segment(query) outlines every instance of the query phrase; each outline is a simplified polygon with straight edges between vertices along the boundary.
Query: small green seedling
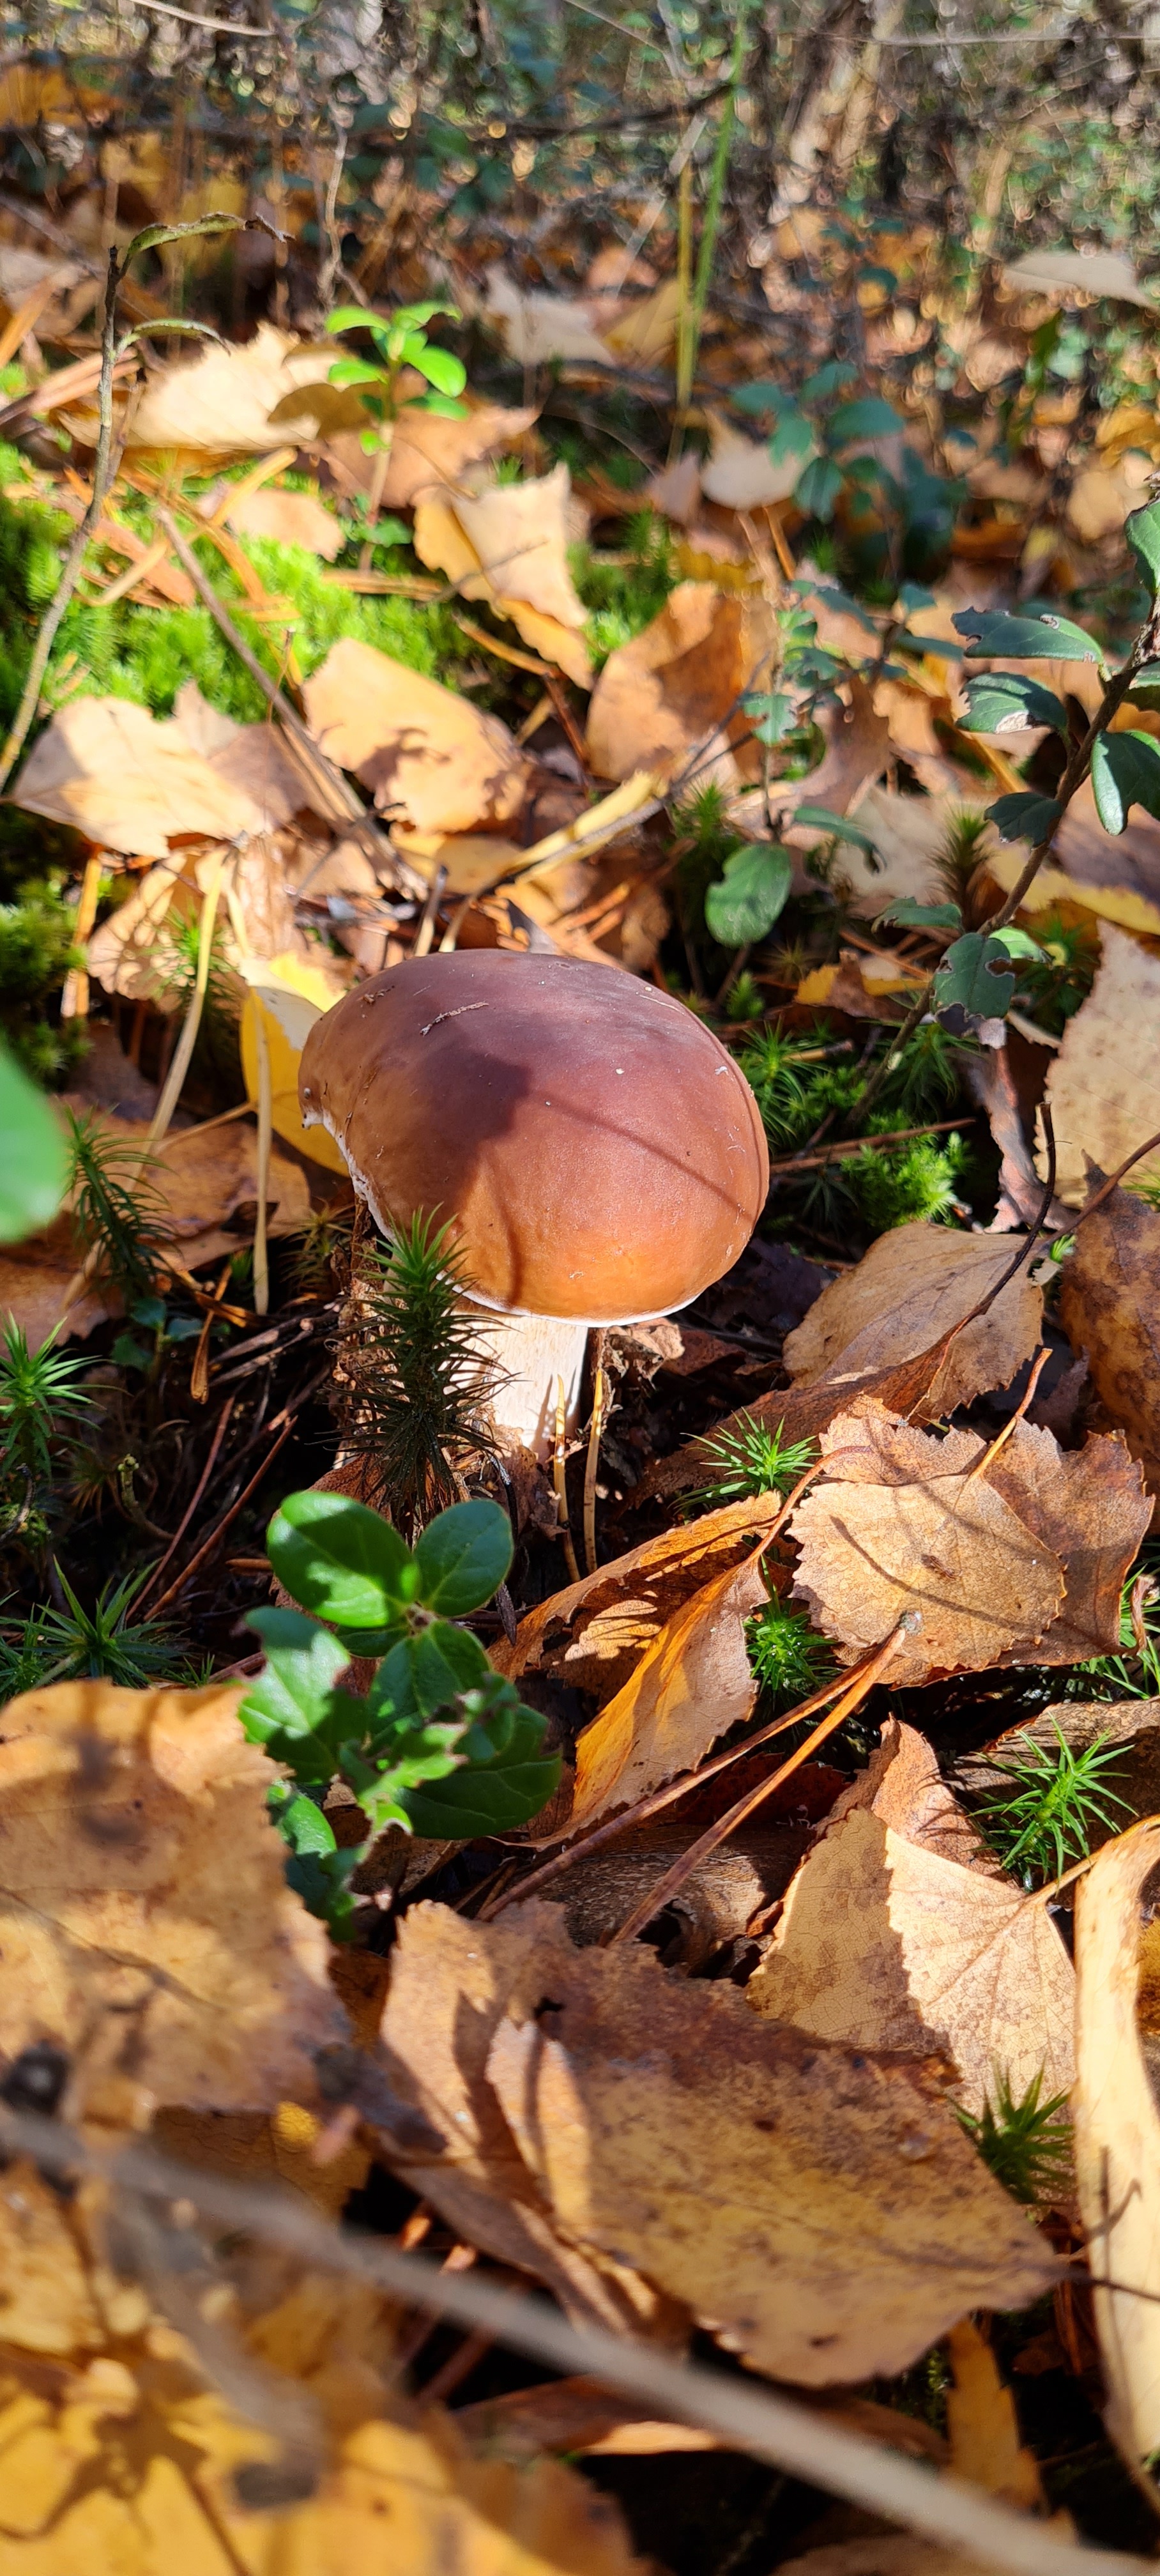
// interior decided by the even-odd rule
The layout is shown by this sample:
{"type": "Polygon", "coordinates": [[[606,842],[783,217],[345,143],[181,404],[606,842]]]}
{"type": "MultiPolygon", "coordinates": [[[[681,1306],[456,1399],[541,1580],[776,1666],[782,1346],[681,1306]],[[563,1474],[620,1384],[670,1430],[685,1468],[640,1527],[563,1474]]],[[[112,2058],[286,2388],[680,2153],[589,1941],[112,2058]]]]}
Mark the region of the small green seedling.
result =
{"type": "Polygon", "coordinates": [[[325,327],[332,335],[354,330],[367,332],[377,353],[377,363],[360,357],[343,356],[330,368],[328,380],[337,387],[356,389],[371,423],[360,435],[366,453],[389,452],[395,423],[403,410],[423,410],[454,418],[466,416],[466,408],[458,399],[466,384],[466,370],[458,357],[428,340],[426,325],[439,314],[458,321],[457,308],[434,301],[399,309],[388,318],[359,307],[342,307],[329,316],[325,327]],[[400,397],[400,382],[407,371],[418,373],[433,390],[425,394],[400,397]]]}
{"type": "Polygon", "coordinates": [[[812,1463],[817,1451],[815,1441],[784,1442],[784,1420],[773,1430],[757,1416],[743,1411],[731,1428],[701,1439],[699,1446],[703,1459],[712,1472],[709,1483],[686,1497],[686,1508],[697,1513],[747,1497],[776,1492],[787,1493],[812,1463]]]}
{"type": "Polygon", "coordinates": [[[767,1604],[746,1623],[746,1646],[750,1669],[778,1706],[790,1706],[810,1696],[834,1672],[834,1660],[827,1642],[812,1630],[807,1612],[788,1607],[773,1591],[767,1604]]]}
{"type": "Polygon", "coordinates": [[[993,1793],[981,1806],[979,1820],[991,1845],[1007,1869],[1030,1887],[1037,1877],[1044,1881],[1062,1875],[1072,1861],[1088,1857],[1093,1829],[1101,1825],[1119,1831],[1112,1807],[1128,1813],[1127,1803],[1106,1785],[1103,1775],[1122,1750],[1100,1735],[1078,1753],[1071,1748],[1054,1720],[1058,1750],[1030,1741],[1009,1759],[995,1763],[1011,1784],[1008,1790],[993,1793]]]}
{"type": "Polygon", "coordinates": [[[1041,2102],[1043,2072],[1041,2068],[1018,2101],[1014,2100],[1008,2075],[996,2072],[996,2104],[987,2099],[978,2115],[956,2106],[959,2121],[993,2174],[1011,2195],[1028,2206],[1047,2201],[1067,2186],[1071,2160],[1071,2128],[1064,2115],[1069,2097],[1065,2092],[1041,2102]]]}
{"type": "Polygon", "coordinates": [[[412,1551],[386,1519],[350,1497],[311,1490],[289,1496],[268,1527],[267,1547],[274,1574],[305,1610],[265,1608],[249,1614],[266,1647],[266,1663],[241,1705],[242,1726],[291,1776],[272,1796],[273,1813],[294,1854],[288,1874],[307,1904],[341,1933],[349,1930],[353,1907],[345,1885],[360,1852],[338,1848],[321,1803],[336,1776],[352,1789],[373,1833],[392,1823],[427,1838],[463,1841],[516,1829],[537,1813],[558,1784],[559,1760],[541,1750],[545,1722],[490,1665],[480,1642],[459,1621],[488,1602],[509,1571],[512,1547],[508,1518],[493,1502],[478,1500],[455,1505],[430,1522],[412,1551]],[[337,1685],[352,1656],[381,1658],[368,1693],[359,1699],[337,1685]]]}

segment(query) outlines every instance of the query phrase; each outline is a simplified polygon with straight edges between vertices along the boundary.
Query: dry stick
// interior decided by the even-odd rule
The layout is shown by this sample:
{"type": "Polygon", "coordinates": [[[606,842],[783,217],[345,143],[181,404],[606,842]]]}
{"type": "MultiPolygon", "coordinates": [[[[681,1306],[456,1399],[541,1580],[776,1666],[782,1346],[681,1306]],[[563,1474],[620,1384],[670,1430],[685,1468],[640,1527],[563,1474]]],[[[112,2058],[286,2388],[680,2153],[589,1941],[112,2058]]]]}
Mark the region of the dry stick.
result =
{"type": "Polygon", "coordinates": [[[207,1299],[190,1375],[190,1394],[192,1399],[202,1405],[208,1400],[209,1384],[209,1339],[216,1308],[220,1315],[220,1305],[231,1275],[232,1259],[228,1257],[220,1273],[212,1299],[207,1299]]]}
{"type": "Polygon", "coordinates": [[[599,1449],[607,1395],[607,1383],[603,1367],[598,1364],[595,1373],[594,1394],[585,1470],[583,1507],[586,1571],[590,1576],[597,1572],[597,1562],[595,1520],[596,1486],[599,1458],[599,1449]]]}
{"type": "Polygon", "coordinates": [[[962,1127],[964,1120],[962,1114],[958,1117],[898,1131],[889,1131],[871,1138],[857,1137],[837,1140],[816,1149],[769,1163],[770,1178],[785,1174],[794,1174],[842,1158],[849,1158],[869,1144],[876,1150],[920,1137],[949,1132],[962,1127]]]}
{"type": "Polygon", "coordinates": [[[85,865],[73,931],[73,943],[84,952],[84,962],[66,975],[60,1008],[61,1019],[87,1019],[89,1003],[89,980],[87,968],[87,945],[95,924],[104,863],[102,852],[91,853],[85,865]]]}
{"type": "Polygon", "coordinates": [[[198,1507],[213,1472],[236,1399],[232,1395],[226,1399],[216,1426],[208,1457],[192,1498],[163,1556],[150,1575],[136,1603],[136,1615],[169,1563],[198,1507]]]}
{"type": "Polygon", "coordinates": [[[209,1536],[167,1590],[153,1606],[152,1615],[156,1616],[175,1598],[215,1546],[254,1492],[290,1435],[294,1417],[290,1417],[284,1424],[272,1446],[247,1486],[211,1532],[209,1536]]]}
{"type": "Polygon", "coordinates": [[[269,1049],[263,1012],[259,1006],[254,1015],[258,1073],[257,1171],[256,1179],[257,1195],[253,1254],[254,1310],[263,1317],[269,1310],[269,1275],[267,1233],[267,1207],[272,1137],[272,1088],[269,1049]]]}
{"type": "Polygon", "coordinates": [[[677,1894],[691,1873],[831,1735],[861,1702],[902,1641],[918,1624],[918,1614],[908,1611],[860,1672],[855,1682],[843,1691],[841,1698],[782,1766],[740,1799],[685,1852],[652,1890],[648,1891],[605,1946],[617,1946],[636,1936],[677,1894]]]}
{"type": "Polygon", "coordinates": [[[386,861],[403,890],[417,897],[426,895],[426,882],[402,858],[365,809],[339,767],[323,752],[293,707],[246,642],[178,528],[170,510],[158,502],[155,513],[204,605],[208,608],[224,638],[262,692],[290,738],[315,792],[323,792],[331,818],[349,822],[374,861],[386,861]]]}
{"type": "Polygon", "coordinates": [[[208,982],[216,917],[227,853],[220,852],[210,859],[208,880],[199,917],[196,979],[181,1032],[141,1155],[142,1166],[163,1140],[172,1121],[189,1068],[201,1020],[208,982]]]}
{"type": "Polygon", "coordinates": [[[43,681],[54,642],[77,583],[89,541],[99,521],[110,480],[113,425],[113,377],[116,352],[116,302],[121,273],[116,247],[110,250],[106,277],[99,387],[99,429],[90,502],[78,526],[63,565],[58,585],[37,635],[20,703],[0,756],[0,791],[7,785],[35,717],[43,681]]]}
{"type": "Polygon", "coordinates": [[[411,953],[417,960],[425,957],[431,952],[440,907],[447,883],[448,871],[445,865],[434,866],[429,889],[423,908],[411,953]]]}
{"type": "Polygon", "coordinates": [[[1031,1367],[1028,1384],[1015,1410],[990,1445],[985,1449],[965,1480],[968,1484],[988,1471],[995,1458],[1010,1438],[1031,1404],[1041,1374],[1050,1354],[1050,1345],[1042,1345],[1036,1354],[1031,1367]]]}
{"type": "Polygon", "coordinates": [[[578,1583],[580,1577],[569,1521],[566,1485],[566,1392],[563,1376],[559,1376],[557,1382],[557,1398],[553,1455],[553,1480],[557,1503],[557,1514],[570,1580],[578,1583]]]}
{"type": "Polygon", "coordinates": [[[929,2469],[789,2397],[735,2375],[680,2361],[604,2327],[571,2325],[547,2300],[471,2275],[457,2274],[367,2235],[343,2233],[304,2200],[276,2186],[249,2184],[188,2166],[137,2143],[110,2152],[51,2121],[0,2107],[0,2120],[9,2152],[26,2154],[49,2171],[90,2173],[109,2180],[115,2189],[170,2201],[188,2200],[220,2229],[254,2236],[293,2255],[300,2269],[320,2268],[377,2288],[395,2302],[427,2307],[467,2328],[485,2331],[561,2375],[586,2374],[641,2405],[642,2414],[714,2431],[727,2444],[1008,2576],[1156,2576],[1155,2562],[1115,2551],[1073,2548],[1041,2523],[959,2479],[931,2476],[929,2469]]]}
{"type": "Polygon", "coordinates": [[[622,1809],[523,1879],[493,1896],[474,1919],[486,1922],[560,1876],[576,1862],[584,1860],[625,1833],[701,1787],[704,1783],[780,1734],[785,1732],[848,1689],[860,1667],[839,1673],[800,1704],[712,1760],[622,1809]]]}

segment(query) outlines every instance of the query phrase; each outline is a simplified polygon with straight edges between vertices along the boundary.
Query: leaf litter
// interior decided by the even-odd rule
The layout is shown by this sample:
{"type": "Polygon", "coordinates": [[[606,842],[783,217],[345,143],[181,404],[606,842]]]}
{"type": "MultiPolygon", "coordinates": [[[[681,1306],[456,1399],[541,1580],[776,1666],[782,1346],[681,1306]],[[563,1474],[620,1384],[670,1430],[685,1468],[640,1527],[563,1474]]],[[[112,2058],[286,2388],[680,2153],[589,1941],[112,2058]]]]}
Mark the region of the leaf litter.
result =
{"type": "MultiPolygon", "coordinates": [[[[996,269],[995,310],[957,309],[928,243],[856,280],[864,382],[840,358],[804,377],[786,323],[854,290],[841,230],[806,207],[749,248],[776,362],[703,296],[624,247],[501,267],[453,248],[481,383],[424,411],[424,387],[459,382],[458,313],[415,304],[386,403],[334,380],[324,300],[298,332],[301,244],[245,344],[116,377],[117,479],[96,510],[96,372],[50,298],[83,291],[84,265],[32,277],[58,366],[20,416],[56,421],[72,462],[31,442],[13,521],[51,505],[76,528],[95,494],[75,618],[65,629],[14,780],[16,807],[65,835],[77,951],[37,980],[31,926],[10,1021],[32,1067],[60,1082],[87,1030],[108,1034],[137,1090],[134,1117],[96,1094],[99,1135],[133,1153],[185,1102],[147,1169],[159,1203],[149,1286],[124,1285],[67,1213],[6,1253],[0,1302],[28,1337],[7,1346],[0,1651],[12,1676],[0,1784],[9,1851],[0,2094],[113,2134],[145,2128],[189,2163],[281,2182],[333,2216],[374,2193],[448,2269],[536,2280],[572,2320],[680,2355],[695,2332],[888,2445],[916,2421],[865,2387],[947,2364],[945,2439],[931,2417],[907,2438],[1044,2531],[1049,2500],[1000,2366],[972,2317],[1045,2296],[1081,2239],[1059,2098],[1073,2088],[1078,2188],[1111,2425],[1133,2469],[1155,2452],[1147,2302],[1154,1695],[1146,1551],[1158,1467],[1152,1314],[1154,957],[1160,920],[1147,684],[1101,720],[1095,790],[1052,747],[1130,649],[1113,607],[1159,440],[1151,397],[1102,410],[1094,431],[1040,373],[1031,336],[1062,298],[1148,301],[1121,252],[1036,251],[996,269]],[[540,1813],[471,1839],[365,1835],[347,1740],[296,1802],[299,1753],[273,1764],[245,1740],[234,1674],[270,1585],[268,1516],[293,1488],[349,1495],[348,1305],[367,1254],[338,1151],[301,1125],[296,1076],[309,1026],[353,983],[459,946],[604,963],[674,990],[736,1051],[768,1130],[774,1190],[753,1248],[690,1319],[594,1340],[576,1429],[562,1410],[553,1454],[454,1460],[455,1491],[504,1493],[520,1553],[456,1652],[493,1696],[451,1771],[505,1722],[546,1732],[563,1784],[540,1813]],[[206,1648],[186,1688],[116,1690],[101,1674],[24,1692],[46,1591],[62,1617],[113,1545],[206,1648]],[[1128,1803],[1070,1813],[1079,1991],[1059,1925],[1074,1899],[1030,1884],[994,1819],[1013,1765],[1034,1851],[1084,1763],[1128,1803]],[[907,357],[936,313],[980,438],[962,485],[907,357]],[[47,1398],[54,1340],[86,1335],[94,1445],[47,1398]],[[1038,2194],[1018,2189],[1013,2145],[1047,2105],[1038,2194]],[[928,573],[887,596],[920,525],[944,527],[928,573]],[[984,1102],[1005,1159],[998,1208],[976,1114],[984,1102]],[[985,936],[1003,953],[969,974],[942,954],[985,936]]],[[[399,2556],[468,2575],[639,2564],[616,2508],[546,2453],[644,2457],[711,2437],[620,2407],[595,2377],[521,2391],[493,2346],[424,2353],[422,2316],[195,2235],[197,2296],[183,2289],[174,2229],[134,2196],[82,2184],[71,2203],[28,2161],[8,2162],[0,2208],[12,2563],[48,2570],[60,2546],[92,2565],[378,2564],[385,2521],[399,2556]]],[[[953,2562],[933,2539],[827,2538],[781,2562],[818,2576],[953,2562]]],[[[382,1649],[343,1633],[322,1726],[354,1725],[382,1649]]],[[[406,293],[433,291],[401,214],[406,293]]]]}

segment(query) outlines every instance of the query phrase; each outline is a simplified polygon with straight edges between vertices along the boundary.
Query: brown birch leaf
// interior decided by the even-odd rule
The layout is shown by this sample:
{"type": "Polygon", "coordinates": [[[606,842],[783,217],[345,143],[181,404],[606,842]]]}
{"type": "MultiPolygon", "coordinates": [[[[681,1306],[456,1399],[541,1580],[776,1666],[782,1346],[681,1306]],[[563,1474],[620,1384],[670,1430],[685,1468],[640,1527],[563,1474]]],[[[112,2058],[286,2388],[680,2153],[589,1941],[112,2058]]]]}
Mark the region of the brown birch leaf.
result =
{"type": "MultiPolygon", "coordinates": [[[[1119,1188],[1079,1226],[1074,1250],[1064,1265],[1060,1294],[1060,1317],[1076,1355],[1084,1355],[1106,1414],[1123,1428],[1131,1455],[1140,1461],[1150,1496],[1160,1498],[1160,1312],[1157,1301],[1157,1280],[1160,1275],[1160,1211],[1128,1190],[1119,1188]]],[[[1103,1175],[1089,1166],[1090,1183],[1097,1188],[1103,1175]]],[[[1153,1100],[1152,1123],[1160,1123],[1160,1111],[1153,1100]]]]}
{"type": "MultiPolygon", "coordinates": [[[[948,1858],[945,1828],[933,1839],[917,1839],[888,1820],[893,1811],[927,1833],[930,1827],[908,1786],[893,1779],[898,1764],[922,1763],[908,1729],[890,1721],[877,1762],[842,1800],[788,1889],[772,1947],[745,1991],[751,2008],[823,2039],[943,2058],[964,2106],[978,2113],[1004,2075],[1018,2100],[1040,2072],[1046,2097],[1068,2089],[1074,2069],[1072,2033],[1074,1972],[1045,1906],[1027,1897],[985,1858],[948,1858]]],[[[971,1852],[974,1833],[962,1817],[962,1847],[971,1852]]],[[[955,1802],[943,1791],[943,1812],[955,1802]]]]}

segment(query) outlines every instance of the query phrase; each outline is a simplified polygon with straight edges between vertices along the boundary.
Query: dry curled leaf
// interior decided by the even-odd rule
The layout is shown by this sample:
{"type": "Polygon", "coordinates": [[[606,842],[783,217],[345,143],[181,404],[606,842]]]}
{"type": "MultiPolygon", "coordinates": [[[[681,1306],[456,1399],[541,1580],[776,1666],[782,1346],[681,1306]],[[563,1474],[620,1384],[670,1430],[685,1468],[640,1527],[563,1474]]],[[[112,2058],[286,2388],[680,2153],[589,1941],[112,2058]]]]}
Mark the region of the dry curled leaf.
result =
{"type": "Polygon", "coordinates": [[[569,521],[570,476],[563,461],[548,476],[514,484],[494,484],[472,492],[448,489],[418,499],[413,543],[421,561],[445,572],[467,599],[486,601],[514,624],[525,642],[538,654],[555,663],[582,688],[591,686],[592,671],[583,635],[587,613],[573,586],[566,551],[573,533],[569,521]]]}
{"type": "Polygon", "coordinates": [[[1152,1816],[1103,1848],[1076,1891],[1077,2077],[1073,2101],[1077,2177],[1081,2210],[1100,2284],[1092,2294],[1108,2398],[1108,2429],[1133,2470],[1142,2470],[1160,2449],[1160,2125],[1155,2088],[1160,2009],[1160,1946],[1156,1902],[1160,1856],[1160,1821],[1152,1816]]]}
{"type": "MultiPolygon", "coordinates": [[[[775,2376],[819,2387],[897,2370],[974,2305],[1017,2305],[1051,2277],[1047,2251],[977,2158],[927,2070],[906,2059],[822,2044],[758,2018],[730,1985],[675,1979],[642,1947],[572,1950],[555,1907],[528,1904],[497,1925],[466,1924],[440,1907],[413,1908],[400,1932],[399,1971],[411,1991],[410,2080],[423,2083],[422,1988],[470,1973],[455,2016],[464,2032],[479,2019],[468,2000],[485,1972],[490,1990],[482,2075],[492,2113],[561,2238],[593,2260],[630,2266],[747,2360],[775,2376]]],[[[446,2206],[440,2167],[427,2164],[416,2183],[437,2206],[446,2206]]],[[[393,1991],[383,2028],[389,2045],[398,2027],[393,1991]]],[[[453,2140],[446,2158],[453,2173],[462,2149],[453,2140]]]]}
{"type": "MultiPolygon", "coordinates": [[[[929,1350],[995,1288],[1013,1259],[1009,1242],[915,1221],[881,1235],[852,1270],[828,1286],[784,1344],[784,1364],[797,1387],[822,1380],[851,1395],[865,1388],[881,1369],[895,1366],[929,1350]]],[[[1031,1283],[1024,1265],[982,1314],[958,1332],[932,1381],[921,1410],[931,1420],[950,1413],[979,1394],[1007,1386],[1036,1348],[1042,1319],[1042,1291],[1031,1283]]]]}
{"type": "Polygon", "coordinates": [[[348,637],[337,642],[303,689],[311,728],[328,755],[373,790],[376,805],[423,830],[450,833],[501,827],[514,819],[523,805],[532,765],[499,719],[479,711],[468,701],[363,642],[348,637]]]}
{"type": "Polygon", "coordinates": [[[742,765],[756,775],[752,746],[740,752],[741,737],[750,730],[736,703],[743,690],[757,685],[768,653],[759,607],[704,581],[679,583],[650,624],[631,641],[612,650],[596,683],[589,708],[587,747],[591,766],[600,778],[625,779],[644,762],[674,775],[698,744],[711,739],[725,783],[737,782],[740,767],[729,744],[736,740],[742,765]]]}
{"type": "Polygon", "coordinates": [[[126,424],[130,447],[201,452],[218,456],[270,453],[285,443],[286,431],[271,417],[286,398],[312,387],[324,387],[337,353],[333,341],[309,346],[263,321],[253,339],[244,345],[210,345],[192,359],[169,363],[152,378],[126,424]]]}
{"type": "Polygon", "coordinates": [[[346,2018],[326,1980],[326,1934],[285,1884],[282,1844],[265,1808],[274,1766],[244,1739],[237,1718],[239,1686],[141,1692],[88,1681],[55,1685],[17,1698],[5,1710],[0,1760],[0,2051],[8,2062],[33,2043],[52,2042],[72,2062],[67,2107],[130,2122],[164,2104],[272,2112],[284,2097],[311,2102],[315,2051],[345,2039],[346,2018]]]}
{"type": "Polygon", "coordinates": [[[585,1826],[614,1809],[641,1798],[682,1772],[694,1770],[716,1741],[752,1715],[759,1689],[746,1650],[745,1621],[764,1606],[768,1596],[759,1548],[751,1549],[741,1564],[722,1571],[681,1606],[661,1628],[621,1688],[580,1736],[576,1747],[576,1777],[569,1831],[585,1826]]]}
{"type": "MultiPolygon", "coordinates": [[[[1157,1309],[1157,1280],[1160,1275],[1160,1211],[1129,1191],[1118,1187],[1079,1227],[1073,1252],[1064,1265],[1060,1295],[1060,1318],[1077,1355],[1086,1357],[1091,1376],[1108,1416],[1122,1426],[1132,1455],[1140,1460],[1150,1495],[1160,1498],[1160,1314],[1157,1309]]],[[[1096,1169],[1088,1174],[1095,1188],[1102,1177],[1096,1169]]]]}
{"type": "Polygon", "coordinates": [[[953,2383],[947,2394],[947,2421],[953,2473],[1025,2513],[1045,2510],[1043,2487],[1034,2453],[1021,2444],[1013,2394],[1001,2379],[992,2348],[972,2319],[962,2319],[953,2327],[947,2344],[953,2383]]]}
{"type": "MultiPolygon", "coordinates": [[[[1087,1191],[1087,1161],[1113,1171],[1157,1129],[1160,1091],[1160,959],[1111,923],[1101,929],[1101,961],[1091,993],[1066,1025],[1062,1044],[1048,1074],[1047,1092],[1056,1138],[1058,1192],[1067,1205],[1078,1205],[1087,1191]]],[[[1133,1176],[1137,1183],[1160,1176],[1159,1146],[1137,1164],[1133,1176]]]]}
{"type": "Polygon", "coordinates": [[[751,1554],[753,1539],[777,1517],[783,1507],[781,1495],[767,1494],[728,1504],[687,1524],[666,1530],[539,1604],[521,1620],[511,1645],[500,1639],[490,1653],[496,1668],[513,1680],[538,1671],[548,1672],[607,1701],[631,1680],[643,1653],[690,1597],[751,1554]]]}
{"type": "Polygon", "coordinates": [[[1046,1907],[1024,1896],[982,1853],[973,1830],[938,1777],[936,1757],[924,1739],[891,1719],[871,1767],[842,1798],[790,1886],[771,1949],[745,1991],[752,2009],[827,2040],[942,2058],[965,2107],[978,2113],[1006,2077],[1017,2100],[1039,2074],[1046,2096],[1067,2090],[1072,2078],[1073,1970],[1046,1907]]]}
{"type": "Polygon", "coordinates": [[[1142,1480],[1119,1439],[1097,1435],[1065,1459],[1051,1433],[1019,1423],[992,1459],[978,1434],[954,1430],[941,1439],[902,1420],[873,1398],[861,1397],[854,1412],[836,1417],[821,1437],[827,1476],[801,1502],[789,1530],[802,1549],[795,1589],[848,1660],[881,1642],[906,1612],[917,1614],[917,1625],[897,1649],[891,1668],[899,1680],[926,1680],[932,1673],[988,1669],[999,1663],[1076,1661],[1117,1648],[1119,1591],[1147,1523],[1142,1480]]]}

